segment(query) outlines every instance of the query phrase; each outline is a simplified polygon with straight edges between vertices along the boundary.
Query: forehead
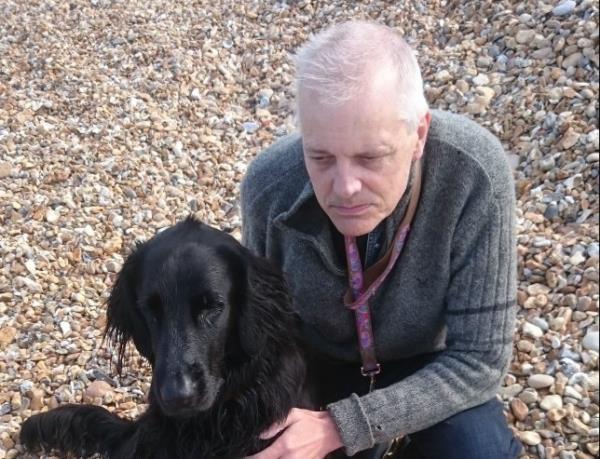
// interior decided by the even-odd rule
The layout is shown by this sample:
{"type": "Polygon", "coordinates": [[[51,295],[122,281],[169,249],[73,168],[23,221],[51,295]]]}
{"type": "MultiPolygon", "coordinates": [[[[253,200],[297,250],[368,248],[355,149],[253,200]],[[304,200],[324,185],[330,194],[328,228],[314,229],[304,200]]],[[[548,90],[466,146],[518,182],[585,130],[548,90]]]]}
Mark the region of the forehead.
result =
{"type": "Polygon", "coordinates": [[[226,295],[233,286],[234,279],[232,261],[229,257],[224,255],[224,247],[220,245],[204,244],[196,241],[176,244],[158,244],[149,246],[141,269],[142,273],[140,287],[144,290],[165,290],[172,295],[203,291],[216,291],[226,295]]]}
{"type": "Polygon", "coordinates": [[[301,131],[304,151],[308,153],[312,151],[325,151],[331,153],[358,154],[368,152],[386,152],[395,150],[403,141],[406,135],[402,121],[395,119],[395,112],[362,107],[352,102],[341,106],[321,106],[317,104],[311,106],[302,113],[301,124],[301,131]]]}
{"type": "Polygon", "coordinates": [[[404,123],[399,116],[398,103],[398,98],[394,96],[396,87],[389,79],[382,79],[371,83],[369,87],[343,102],[337,103],[331,103],[327,101],[315,90],[307,89],[300,91],[298,97],[299,120],[305,151],[315,149],[351,152],[370,151],[385,145],[395,147],[402,141],[404,123]]]}

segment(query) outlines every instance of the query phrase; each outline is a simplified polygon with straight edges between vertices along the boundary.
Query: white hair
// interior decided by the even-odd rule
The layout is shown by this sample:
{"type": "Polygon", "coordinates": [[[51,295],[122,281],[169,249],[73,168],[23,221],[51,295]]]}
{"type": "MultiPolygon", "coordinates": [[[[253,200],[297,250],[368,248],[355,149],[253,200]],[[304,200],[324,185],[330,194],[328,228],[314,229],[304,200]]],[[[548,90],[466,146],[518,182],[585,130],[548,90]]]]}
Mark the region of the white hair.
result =
{"type": "Polygon", "coordinates": [[[372,22],[364,21],[351,21],[334,25],[312,36],[297,52],[294,58],[296,69],[296,111],[299,116],[299,97],[302,90],[311,90],[317,94],[321,103],[337,105],[357,97],[362,94],[375,73],[382,69],[394,71],[397,76],[397,93],[389,96],[397,99],[399,119],[404,120],[410,128],[415,129],[419,120],[429,109],[423,93],[423,82],[419,66],[413,51],[403,38],[392,28],[372,22]]]}

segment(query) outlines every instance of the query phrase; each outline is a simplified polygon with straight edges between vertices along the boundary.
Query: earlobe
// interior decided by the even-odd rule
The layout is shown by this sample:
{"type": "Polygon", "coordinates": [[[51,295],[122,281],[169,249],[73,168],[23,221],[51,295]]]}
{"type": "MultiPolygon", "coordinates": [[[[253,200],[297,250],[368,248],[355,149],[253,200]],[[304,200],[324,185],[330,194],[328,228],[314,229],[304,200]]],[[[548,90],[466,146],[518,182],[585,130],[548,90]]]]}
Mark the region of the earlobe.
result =
{"type": "Polygon", "coordinates": [[[241,313],[241,319],[238,324],[240,341],[243,349],[248,355],[254,355],[260,352],[271,336],[279,336],[276,327],[289,323],[290,317],[285,316],[291,301],[285,281],[281,273],[266,260],[248,253],[249,260],[246,279],[245,299],[241,313]]]}
{"type": "Polygon", "coordinates": [[[137,296],[135,291],[138,268],[142,250],[139,248],[128,257],[117,277],[107,303],[107,323],[104,336],[117,348],[117,372],[121,373],[127,343],[132,339],[138,351],[152,363],[153,359],[151,344],[148,340],[149,334],[146,329],[145,321],[137,311],[136,307],[137,301],[137,296]]]}

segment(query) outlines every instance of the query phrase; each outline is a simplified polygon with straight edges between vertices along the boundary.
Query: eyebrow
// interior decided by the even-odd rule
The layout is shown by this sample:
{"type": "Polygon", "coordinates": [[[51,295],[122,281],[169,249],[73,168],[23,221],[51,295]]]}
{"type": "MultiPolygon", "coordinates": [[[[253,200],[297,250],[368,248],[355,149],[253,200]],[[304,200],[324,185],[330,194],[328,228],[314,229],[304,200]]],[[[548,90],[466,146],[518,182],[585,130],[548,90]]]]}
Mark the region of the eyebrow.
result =
{"type": "MultiPolygon", "coordinates": [[[[395,151],[393,147],[387,144],[382,144],[371,150],[367,150],[356,153],[354,156],[360,156],[376,154],[380,154],[384,155],[393,153],[395,151]]],[[[328,155],[332,155],[332,153],[325,149],[309,147],[306,147],[306,153],[309,154],[328,155]]]]}

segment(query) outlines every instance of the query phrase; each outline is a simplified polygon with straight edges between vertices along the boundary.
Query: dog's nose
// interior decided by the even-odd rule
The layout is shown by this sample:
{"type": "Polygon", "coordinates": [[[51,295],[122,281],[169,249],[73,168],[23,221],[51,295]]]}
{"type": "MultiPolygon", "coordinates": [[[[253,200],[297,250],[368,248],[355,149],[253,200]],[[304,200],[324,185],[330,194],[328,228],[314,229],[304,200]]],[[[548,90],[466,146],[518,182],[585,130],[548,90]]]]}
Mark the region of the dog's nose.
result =
{"type": "Polygon", "coordinates": [[[178,411],[187,408],[189,408],[196,396],[197,392],[196,384],[188,375],[176,375],[168,378],[160,387],[160,396],[164,405],[173,411],[178,411]]]}

